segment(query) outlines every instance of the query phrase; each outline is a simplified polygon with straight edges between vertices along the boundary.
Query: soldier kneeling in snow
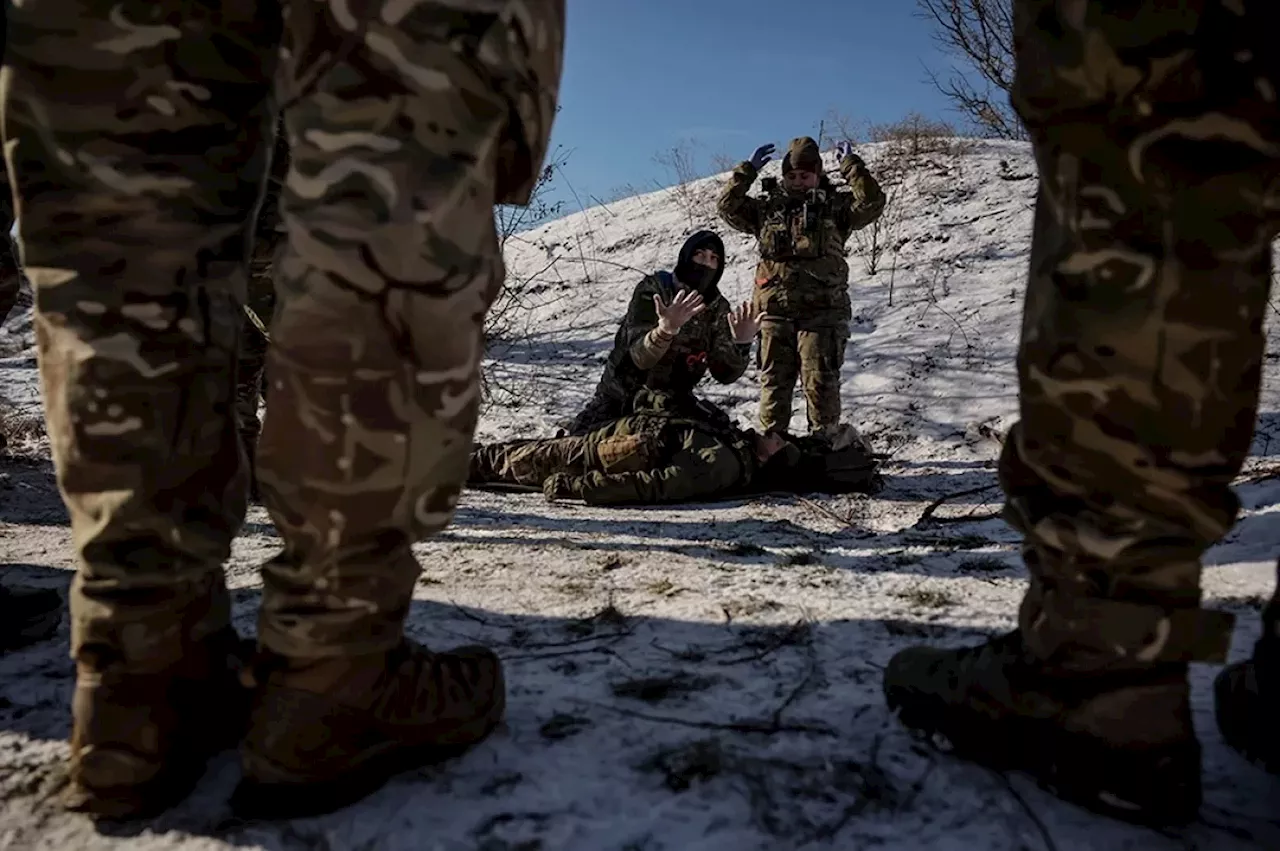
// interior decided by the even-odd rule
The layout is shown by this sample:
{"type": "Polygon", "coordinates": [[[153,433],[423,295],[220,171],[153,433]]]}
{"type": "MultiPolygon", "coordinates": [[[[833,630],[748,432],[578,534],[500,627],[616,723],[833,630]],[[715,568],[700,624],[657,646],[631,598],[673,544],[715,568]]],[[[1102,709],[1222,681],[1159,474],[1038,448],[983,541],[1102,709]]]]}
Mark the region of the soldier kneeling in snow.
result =
{"type": "Polygon", "coordinates": [[[874,491],[879,483],[875,461],[865,443],[850,428],[841,442],[800,437],[792,442],[773,432],[762,434],[685,415],[679,397],[641,389],[634,398],[632,415],[614,420],[587,435],[516,441],[477,446],[472,455],[469,483],[480,486],[498,484],[541,488],[549,500],[576,498],[595,505],[656,504],[698,501],[780,491],[874,491]]]}
{"type": "Polygon", "coordinates": [[[748,363],[751,345],[760,328],[760,318],[747,303],[733,310],[717,287],[724,270],[725,252],[721,238],[712,231],[699,231],[688,238],[681,250],[674,272],[659,271],[645,277],[636,287],[593,398],[568,428],[569,435],[581,436],[632,412],[629,406],[637,391],[646,386],[668,392],[691,412],[700,411],[699,416],[715,416],[728,426],[728,417],[708,402],[697,400],[692,389],[709,373],[721,384],[733,383],[742,376],[748,363]]]}

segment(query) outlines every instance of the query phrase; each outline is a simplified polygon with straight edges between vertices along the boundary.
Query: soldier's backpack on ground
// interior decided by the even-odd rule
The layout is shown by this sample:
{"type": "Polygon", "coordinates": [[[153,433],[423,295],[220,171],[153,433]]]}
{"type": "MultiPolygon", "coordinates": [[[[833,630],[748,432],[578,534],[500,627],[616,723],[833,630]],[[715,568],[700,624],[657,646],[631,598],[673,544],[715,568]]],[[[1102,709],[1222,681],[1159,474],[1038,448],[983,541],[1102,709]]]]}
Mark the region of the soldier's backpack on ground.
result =
{"type": "Polygon", "coordinates": [[[836,494],[849,493],[876,494],[883,486],[883,479],[879,472],[879,463],[866,440],[851,426],[843,425],[834,437],[803,436],[792,439],[804,454],[794,477],[800,485],[796,491],[836,494]]]}

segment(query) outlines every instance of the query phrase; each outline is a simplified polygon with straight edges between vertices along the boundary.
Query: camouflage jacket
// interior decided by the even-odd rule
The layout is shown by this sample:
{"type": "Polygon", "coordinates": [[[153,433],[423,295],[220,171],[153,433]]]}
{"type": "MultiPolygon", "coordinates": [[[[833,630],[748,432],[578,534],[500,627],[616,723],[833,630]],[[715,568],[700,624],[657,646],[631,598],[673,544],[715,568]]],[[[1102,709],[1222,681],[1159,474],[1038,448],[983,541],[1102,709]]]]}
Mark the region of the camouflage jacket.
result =
{"type": "Polygon", "coordinates": [[[660,295],[669,303],[680,290],[669,272],[659,272],[645,278],[634,291],[626,314],[615,336],[615,341],[595,394],[630,401],[641,388],[647,387],[687,395],[709,372],[720,384],[732,383],[742,376],[748,363],[750,344],[735,344],[728,321],[731,309],[727,300],[716,291],[708,300],[706,309],[688,321],[673,338],[659,330],[654,295],[660,295]]]}
{"type": "Polygon", "coordinates": [[[727,495],[746,489],[758,468],[753,433],[679,416],[680,402],[666,394],[638,393],[635,405],[636,412],[586,435],[588,473],[570,480],[571,491],[589,504],[609,505],[674,503],[727,495]]]}
{"type": "Polygon", "coordinates": [[[847,322],[851,317],[845,244],[853,232],[873,223],[883,211],[886,198],[877,181],[858,157],[845,157],[839,168],[849,187],[839,190],[823,174],[816,189],[804,195],[791,195],[777,185],[777,181],[766,180],[765,193],[758,197],[747,194],[758,173],[748,161],[738,165],[718,199],[718,211],[728,226],[757,238],[761,255],[756,271],[753,302],[767,317],[820,325],[847,322]]]}

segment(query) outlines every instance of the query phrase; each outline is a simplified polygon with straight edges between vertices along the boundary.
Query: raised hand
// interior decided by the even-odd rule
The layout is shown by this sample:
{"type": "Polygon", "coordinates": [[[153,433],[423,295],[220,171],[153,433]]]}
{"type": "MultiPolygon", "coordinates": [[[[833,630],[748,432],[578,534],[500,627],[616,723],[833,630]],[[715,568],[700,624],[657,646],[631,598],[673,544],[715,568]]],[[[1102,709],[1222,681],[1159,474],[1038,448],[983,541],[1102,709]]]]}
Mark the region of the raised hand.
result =
{"type": "Polygon", "coordinates": [[[760,330],[763,317],[762,311],[755,309],[745,301],[741,306],[732,310],[727,318],[735,343],[742,344],[750,343],[760,330]]]}
{"type": "Polygon", "coordinates": [[[705,304],[701,295],[693,290],[684,289],[680,291],[669,305],[658,295],[654,295],[654,303],[659,318],[658,327],[668,334],[674,335],[693,317],[705,310],[705,304]]]}
{"type": "Polygon", "coordinates": [[[862,159],[855,153],[853,143],[849,141],[843,141],[837,145],[836,149],[840,163],[847,158],[853,158],[858,164],[864,164],[862,159]]]}
{"type": "Polygon", "coordinates": [[[750,159],[751,164],[757,171],[770,161],[771,157],[775,150],[775,144],[769,143],[758,147],[750,159]]]}

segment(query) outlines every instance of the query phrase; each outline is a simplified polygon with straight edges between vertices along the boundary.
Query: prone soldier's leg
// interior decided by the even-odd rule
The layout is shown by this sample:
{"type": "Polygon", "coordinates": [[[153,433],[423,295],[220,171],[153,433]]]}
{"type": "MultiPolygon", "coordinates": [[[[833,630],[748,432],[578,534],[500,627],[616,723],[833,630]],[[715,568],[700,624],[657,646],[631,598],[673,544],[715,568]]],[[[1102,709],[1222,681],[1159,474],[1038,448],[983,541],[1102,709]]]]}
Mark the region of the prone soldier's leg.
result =
{"type": "Polygon", "coordinates": [[[228,654],[235,644],[221,567],[245,511],[245,479],[234,418],[234,372],[243,318],[248,238],[267,168],[271,120],[268,96],[281,27],[279,10],[266,3],[194,4],[169,0],[121,5],[90,0],[30,0],[6,5],[8,32],[3,98],[6,159],[22,209],[21,239],[25,264],[35,292],[35,327],[47,422],[59,485],[69,512],[79,568],[70,594],[72,654],[77,664],[68,805],[100,815],[137,816],[180,797],[203,771],[204,758],[236,734],[228,654]]]}
{"type": "Polygon", "coordinates": [[[577,436],[513,441],[478,446],[473,452],[469,480],[476,483],[491,482],[540,487],[550,475],[560,472],[579,477],[585,473],[588,455],[586,438],[577,436]]]}
{"type": "Polygon", "coordinates": [[[261,493],[286,546],[265,568],[259,638],[264,654],[254,667],[260,688],[242,752],[245,781],[232,801],[239,813],[275,816],[335,809],[366,793],[399,769],[475,743],[489,734],[505,712],[505,686],[497,656],[481,648],[434,654],[405,638],[403,626],[420,568],[410,546],[449,524],[465,479],[478,415],[484,316],[505,274],[492,215],[495,203],[522,197],[542,164],[554,110],[564,21],[564,0],[511,0],[473,4],[479,11],[427,0],[414,4],[370,3],[348,7],[330,3],[294,3],[287,18],[282,85],[292,162],[280,202],[289,237],[275,267],[277,302],[267,359],[268,403],[257,457],[261,493]]]}
{"type": "Polygon", "coordinates": [[[809,433],[829,435],[839,426],[841,415],[841,370],[844,360],[848,337],[848,325],[833,325],[798,331],[798,350],[801,367],[802,382],[807,404],[809,433]]]}
{"type": "Polygon", "coordinates": [[[1161,4],[1130,4],[1122,16],[1105,3],[1020,0],[1016,5],[1018,67],[1014,99],[1033,136],[1041,180],[1020,352],[1021,419],[1007,439],[1000,469],[1010,519],[1026,535],[1022,553],[1032,578],[1014,634],[960,651],[908,650],[893,659],[886,673],[886,697],[908,725],[941,734],[965,755],[996,765],[1026,768],[1049,782],[1061,796],[1133,820],[1172,824],[1194,818],[1201,797],[1199,749],[1193,732],[1186,675],[1190,661],[1222,661],[1230,641],[1231,619],[1200,608],[1200,555],[1231,528],[1239,506],[1230,486],[1250,446],[1258,395],[1280,168],[1280,111],[1270,93],[1280,88],[1280,58],[1270,42],[1280,23],[1280,6],[1264,0],[1196,5],[1196,12],[1161,4]]]}
{"type": "Polygon", "coordinates": [[[761,384],[760,423],[763,431],[789,431],[793,396],[800,366],[796,328],[792,323],[778,320],[766,320],[761,326],[759,355],[761,364],[760,379],[761,384]]]}

